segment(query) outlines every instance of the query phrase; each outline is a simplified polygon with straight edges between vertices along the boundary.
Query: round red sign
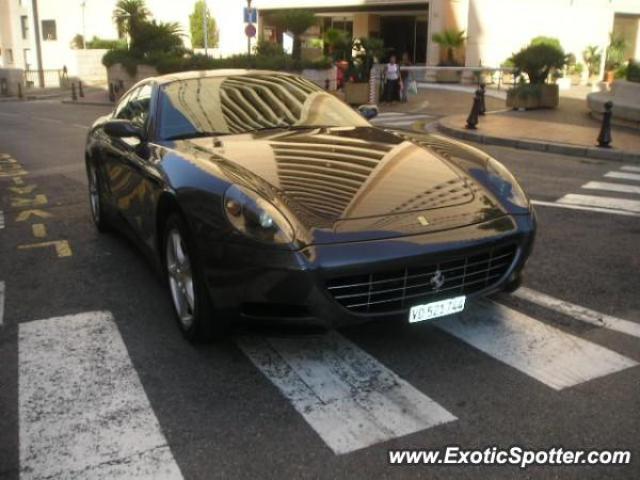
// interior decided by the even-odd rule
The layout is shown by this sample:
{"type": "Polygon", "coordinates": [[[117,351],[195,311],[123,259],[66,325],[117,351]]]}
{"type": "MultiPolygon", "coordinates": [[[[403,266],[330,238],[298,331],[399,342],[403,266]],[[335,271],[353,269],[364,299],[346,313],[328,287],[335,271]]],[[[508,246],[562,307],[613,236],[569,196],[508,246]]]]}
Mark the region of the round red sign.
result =
{"type": "Polygon", "coordinates": [[[251,38],[255,37],[256,33],[257,33],[256,28],[253,24],[248,24],[245,28],[245,35],[250,38],[251,38]]]}

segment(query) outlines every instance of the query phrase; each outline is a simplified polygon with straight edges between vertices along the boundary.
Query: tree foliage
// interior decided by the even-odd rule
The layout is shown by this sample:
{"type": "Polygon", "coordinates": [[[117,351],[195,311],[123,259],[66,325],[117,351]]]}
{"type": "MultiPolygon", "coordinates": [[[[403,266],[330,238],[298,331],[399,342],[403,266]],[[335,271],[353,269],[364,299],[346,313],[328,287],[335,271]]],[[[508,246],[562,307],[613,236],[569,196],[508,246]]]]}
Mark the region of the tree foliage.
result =
{"type": "Polygon", "coordinates": [[[594,45],[589,45],[582,53],[582,57],[584,61],[587,66],[589,77],[594,76],[599,73],[602,55],[598,46],[594,45]]]}
{"type": "Polygon", "coordinates": [[[442,64],[449,66],[455,66],[459,63],[456,61],[455,54],[459,49],[463,47],[467,38],[464,30],[448,29],[441,32],[439,32],[432,35],[432,40],[446,51],[446,60],[442,64]]]}
{"type": "Polygon", "coordinates": [[[194,12],[189,16],[191,39],[193,48],[204,48],[204,19],[205,13],[207,18],[208,44],[208,48],[217,48],[219,41],[219,34],[215,19],[212,17],[205,0],[198,0],[194,5],[194,12]]]}
{"type": "Polygon", "coordinates": [[[526,73],[531,84],[544,84],[552,70],[558,70],[563,68],[567,60],[565,53],[559,42],[551,41],[546,37],[536,37],[529,45],[513,55],[510,59],[517,71],[526,73]]]}
{"type": "Polygon", "coordinates": [[[113,13],[113,18],[118,28],[118,32],[123,35],[127,34],[132,37],[136,34],[138,29],[143,23],[147,22],[151,15],[150,11],[146,8],[145,0],[119,0],[117,3],[113,13]]]}
{"type": "Polygon", "coordinates": [[[294,9],[279,13],[274,16],[274,23],[280,28],[289,31],[293,36],[293,48],[292,55],[295,60],[300,60],[301,54],[301,36],[312,26],[316,24],[317,20],[314,13],[307,10],[294,9]]]}

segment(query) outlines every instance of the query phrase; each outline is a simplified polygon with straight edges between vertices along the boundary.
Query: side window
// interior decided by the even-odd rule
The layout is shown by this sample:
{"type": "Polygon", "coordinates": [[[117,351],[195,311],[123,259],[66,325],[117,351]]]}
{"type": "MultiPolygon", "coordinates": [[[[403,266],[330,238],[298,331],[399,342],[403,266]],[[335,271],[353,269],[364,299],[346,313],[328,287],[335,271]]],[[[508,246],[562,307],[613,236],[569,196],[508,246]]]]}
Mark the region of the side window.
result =
{"type": "Polygon", "coordinates": [[[139,88],[131,92],[120,101],[114,113],[114,118],[122,119],[126,119],[131,120],[129,109],[129,104],[132,99],[136,96],[139,88]]]}
{"type": "Polygon", "coordinates": [[[132,96],[131,109],[131,122],[140,127],[144,126],[149,115],[152,90],[151,84],[144,84],[139,90],[134,99],[132,96]]]}
{"type": "Polygon", "coordinates": [[[146,84],[131,92],[119,105],[114,114],[115,118],[129,120],[136,125],[140,127],[144,126],[149,114],[152,89],[152,84],[146,84]]]}

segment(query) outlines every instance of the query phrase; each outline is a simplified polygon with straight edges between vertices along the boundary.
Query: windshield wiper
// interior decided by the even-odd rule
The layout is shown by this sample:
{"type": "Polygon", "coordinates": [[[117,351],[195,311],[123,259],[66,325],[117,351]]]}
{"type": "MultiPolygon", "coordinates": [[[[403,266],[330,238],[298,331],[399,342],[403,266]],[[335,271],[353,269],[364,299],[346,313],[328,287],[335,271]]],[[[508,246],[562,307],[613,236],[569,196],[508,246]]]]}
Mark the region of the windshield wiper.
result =
{"type": "Polygon", "coordinates": [[[186,139],[206,137],[219,136],[228,135],[227,133],[219,132],[214,132],[201,131],[197,132],[190,132],[186,133],[178,134],[165,138],[166,141],[184,140],[186,139]]]}
{"type": "Polygon", "coordinates": [[[335,126],[325,125],[298,125],[280,124],[282,125],[267,126],[249,130],[245,133],[249,133],[263,131],[279,129],[290,130],[304,130],[309,129],[328,128],[332,128],[335,126]]]}

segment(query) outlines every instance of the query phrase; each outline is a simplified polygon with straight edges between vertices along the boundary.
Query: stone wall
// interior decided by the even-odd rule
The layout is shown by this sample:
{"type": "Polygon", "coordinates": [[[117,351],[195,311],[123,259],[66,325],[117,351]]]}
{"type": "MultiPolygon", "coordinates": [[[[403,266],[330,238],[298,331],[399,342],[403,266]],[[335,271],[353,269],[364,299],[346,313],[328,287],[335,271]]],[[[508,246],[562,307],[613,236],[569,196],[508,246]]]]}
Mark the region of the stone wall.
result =
{"type": "Polygon", "coordinates": [[[24,70],[16,68],[0,68],[0,89],[5,88],[4,95],[1,89],[0,92],[0,96],[17,96],[19,92],[19,84],[22,91],[23,95],[25,91],[24,74],[24,70]]]}
{"type": "Polygon", "coordinates": [[[107,83],[116,85],[116,98],[119,98],[134,85],[143,79],[151,77],[158,76],[158,72],[154,67],[147,65],[139,65],[135,76],[130,76],[126,69],[120,64],[115,64],[107,69],[107,83]]]}

